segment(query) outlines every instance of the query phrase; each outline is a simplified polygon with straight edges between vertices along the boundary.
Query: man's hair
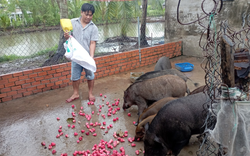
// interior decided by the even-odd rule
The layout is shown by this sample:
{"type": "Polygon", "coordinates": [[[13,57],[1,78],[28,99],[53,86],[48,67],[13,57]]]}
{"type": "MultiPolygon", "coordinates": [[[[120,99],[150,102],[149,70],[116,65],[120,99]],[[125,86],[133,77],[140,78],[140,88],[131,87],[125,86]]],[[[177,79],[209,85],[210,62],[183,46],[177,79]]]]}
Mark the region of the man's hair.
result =
{"type": "Polygon", "coordinates": [[[84,12],[88,11],[86,12],[91,11],[93,15],[95,11],[95,9],[93,5],[88,3],[84,3],[81,8],[82,13],[83,12],[84,12]]]}

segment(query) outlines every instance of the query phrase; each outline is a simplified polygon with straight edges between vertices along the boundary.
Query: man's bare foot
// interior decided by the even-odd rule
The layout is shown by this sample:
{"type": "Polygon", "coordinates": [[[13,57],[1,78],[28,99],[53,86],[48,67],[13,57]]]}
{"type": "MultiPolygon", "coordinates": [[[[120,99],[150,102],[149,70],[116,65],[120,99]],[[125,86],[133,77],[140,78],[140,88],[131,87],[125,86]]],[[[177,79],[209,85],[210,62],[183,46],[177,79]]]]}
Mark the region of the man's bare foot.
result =
{"type": "Polygon", "coordinates": [[[89,95],[89,101],[95,102],[95,97],[93,95],[89,95]]]}
{"type": "Polygon", "coordinates": [[[73,95],[68,99],[67,98],[66,102],[69,103],[77,99],[79,99],[79,94],[78,96],[74,95],[73,95]]]}

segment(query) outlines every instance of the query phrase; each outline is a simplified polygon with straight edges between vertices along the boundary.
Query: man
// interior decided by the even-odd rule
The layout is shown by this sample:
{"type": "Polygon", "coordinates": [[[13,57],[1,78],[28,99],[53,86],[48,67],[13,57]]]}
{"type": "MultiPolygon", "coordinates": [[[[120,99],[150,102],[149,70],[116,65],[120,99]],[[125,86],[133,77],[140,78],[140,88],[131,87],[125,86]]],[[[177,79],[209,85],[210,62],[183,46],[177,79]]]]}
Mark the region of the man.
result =
{"type": "MultiPolygon", "coordinates": [[[[98,29],[96,25],[92,22],[93,15],[95,11],[95,10],[94,6],[88,3],[84,3],[81,8],[81,17],[72,19],[71,20],[73,28],[73,36],[83,47],[87,51],[88,51],[91,57],[94,58],[94,54],[96,46],[96,41],[98,41],[98,29]]],[[[93,72],[84,68],[83,67],[76,63],[72,61],[71,66],[71,77],[73,89],[73,94],[70,98],[66,100],[67,104],[79,98],[79,89],[81,73],[84,69],[85,73],[85,76],[87,80],[89,92],[88,93],[89,101],[95,101],[95,98],[92,92],[93,92],[94,84],[94,78],[95,76],[93,72]]],[[[67,33],[64,33],[64,36],[67,40],[69,37],[69,33],[65,32],[67,33]]]]}

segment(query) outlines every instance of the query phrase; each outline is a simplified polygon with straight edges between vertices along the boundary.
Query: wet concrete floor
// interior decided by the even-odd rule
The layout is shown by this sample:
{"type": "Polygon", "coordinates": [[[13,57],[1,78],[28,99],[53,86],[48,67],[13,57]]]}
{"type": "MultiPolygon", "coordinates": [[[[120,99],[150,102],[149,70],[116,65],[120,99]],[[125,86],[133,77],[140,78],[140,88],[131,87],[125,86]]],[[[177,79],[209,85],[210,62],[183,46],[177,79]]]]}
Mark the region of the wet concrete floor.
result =
{"type": "MultiPolygon", "coordinates": [[[[118,139],[113,136],[114,132],[121,131],[128,131],[128,136],[121,139],[115,148],[112,142],[113,149],[109,148],[104,148],[112,153],[116,150],[121,153],[120,148],[123,147],[126,155],[131,156],[135,155],[136,150],[139,150],[139,155],[143,155],[143,142],[133,142],[136,146],[132,148],[129,138],[133,138],[135,134],[135,127],[132,122],[137,120],[137,106],[133,106],[126,111],[122,110],[123,100],[123,93],[131,83],[130,78],[130,72],[146,72],[154,70],[154,64],[149,66],[144,67],[99,79],[95,81],[94,93],[96,97],[96,102],[92,105],[88,105],[87,96],[87,87],[86,82],[80,84],[80,99],[76,100],[71,103],[65,103],[66,99],[72,95],[72,86],[64,88],[46,92],[3,103],[0,103],[0,156],[14,156],[18,155],[25,156],[48,156],[53,155],[52,150],[56,150],[56,156],[65,153],[72,155],[77,151],[88,151],[93,152],[92,148],[100,143],[102,140],[108,142],[112,139],[115,143],[118,139]],[[107,113],[110,108],[118,110],[109,117],[107,113]],[[75,112],[75,123],[66,119],[73,117],[71,112],[75,112]],[[59,138],[55,137],[60,133],[58,132],[60,125],[63,133],[59,138]],[[56,144],[51,150],[48,149],[49,145],[53,142],[56,144]],[[119,99],[119,105],[111,106],[119,99]],[[82,112],[85,116],[78,114],[83,106],[82,112]],[[99,125],[95,126],[96,123],[106,128],[101,129],[99,125]],[[81,141],[77,142],[80,136],[83,136],[81,141]],[[40,142],[45,142],[46,146],[42,146],[40,142]],[[118,120],[114,122],[113,119],[118,117],[118,120]],[[85,134],[91,129],[88,136],[85,134]],[[111,123],[113,127],[107,128],[111,123]],[[109,102],[110,107],[105,103],[109,102]],[[75,104],[75,108],[70,107],[75,104]],[[132,116],[127,116],[129,112],[132,116]],[[102,125],[104,121],[107,125],[102,125]],[[73,124],[76,128],[71,128],[73,124]],[[85,130],[84,134],[80,130],[85,130]],[[92,135],[96,132],[96,137],[92,135]],[[75,131],[78,135],[74,136],[75,131]],[[67,133],[68,138],[64,137],[67,133]],[[95,131],[91,133],[94,127],[95,131]],[[87,128],[86,123],[90,126],[87,128]],[[101,98],[100,93],[103,94],[101,98]],[[69,123],[71,127],[68,128],[69,123]],[[103,116],[105,114],[105,120],[103,116]],[[89,117],[91,114],[91,120],[89,117]]],[[[173,69],[175,63],[188,62],[194,64],[194,70],[190,72],[184,72],[188,77],[202,85],[204,84],[204,72],[200,65],[203,58],[182,56],[171,59],[173,69]]],[[[181,152],[178,156],[191,156],[195,155],[199,144],[196,137],[192,137],[189,144],[181,152]]],[[[189,80],[187,84],[191,91],[196,88],[189,80]]]]}

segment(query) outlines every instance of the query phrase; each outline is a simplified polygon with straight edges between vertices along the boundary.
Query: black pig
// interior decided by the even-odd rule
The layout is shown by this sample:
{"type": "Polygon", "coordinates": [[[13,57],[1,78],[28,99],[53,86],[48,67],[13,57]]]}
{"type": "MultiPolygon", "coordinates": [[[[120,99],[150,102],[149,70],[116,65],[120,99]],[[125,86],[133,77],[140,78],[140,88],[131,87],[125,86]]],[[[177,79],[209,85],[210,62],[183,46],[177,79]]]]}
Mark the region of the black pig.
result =
{"type": "Polygon", "coordinates": [[[134,81],[137,82],[138,82],[153,78],[164,75],[176,75],[183,79],[186,83],[188,79],[189,80],[197,87],[198,85],[198,83],[195,83],[189,78],[184,74],[176,69],[164,69],[166,70],[151,71],[144,74],[139,77],[134,81]]]}
{"type": "Polygon", "coordinates": [[[160,76],[142,81],[136,82],[132,84],[128,87],[124,93],[124,100],[123,109],[127,109],[131,107],[133,105],[137,105],[138,107],[138,114],[140,117],[140,115],[144,110],[145,109],[154,102],[159,100],[165,97],[181,97],[185,96],[185,92],[187,91],[187,86],[184,80],[177,76],[173,75],[162,75],[164,76],[160,76]]]}
{"type": "Polygon", "coordinates": [[[162,56],[157,62],[154,69],[156,71],[160,70],[171,69],[172,68],[171,63],[169,58],[165,56],[162,56]]]}
{"type": "Polygon", "coordinates": [[[204,112],[203,104],[210,101],[208,96],[202,92],[184,97],[171,101],[160,110],[154,118],[150,125],[145,125],[146,133],[144,139],[144,146],[145,152],[144,156],[164,156],[168,154],[172,154],[176,156],[178,155],[183,147],[188,144],[191,135],[203,133],[204,129],[203,125],[205,120],[207,111],[206,110],[204,115],[203,110],[204,112]]]}

